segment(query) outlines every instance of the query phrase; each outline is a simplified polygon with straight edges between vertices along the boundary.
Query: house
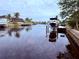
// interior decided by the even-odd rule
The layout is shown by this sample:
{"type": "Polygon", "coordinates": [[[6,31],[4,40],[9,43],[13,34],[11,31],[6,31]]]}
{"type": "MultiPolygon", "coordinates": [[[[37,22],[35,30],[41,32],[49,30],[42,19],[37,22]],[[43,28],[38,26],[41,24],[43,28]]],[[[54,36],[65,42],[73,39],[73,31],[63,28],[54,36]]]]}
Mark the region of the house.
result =
{"type": "Polygon", "coordinates": [[[24,24],[24,20],[21,18],[16,19],[18,18],[10,18],[12,19],[8,22],[11,23],[18,23],[20,25],[24,24]]]}
{"type": "Polygon", "coordinates": [[[0,16],[0,18],[6,18],[6,16],[4,15],[2,16],[0,16]]]}
{"type": "Polygon", "coordinates": [[[21,18],[17,18],[19,19],[15,18],[11,18],[11,22],[23,22],[25,21],[21,18]]]}
{"type": "Polygon", "coordinates": [[[8,23],[7,20],[6,16],[4,15],[2,16],[0,16],[0,28],[6,27],[8,23]]]}

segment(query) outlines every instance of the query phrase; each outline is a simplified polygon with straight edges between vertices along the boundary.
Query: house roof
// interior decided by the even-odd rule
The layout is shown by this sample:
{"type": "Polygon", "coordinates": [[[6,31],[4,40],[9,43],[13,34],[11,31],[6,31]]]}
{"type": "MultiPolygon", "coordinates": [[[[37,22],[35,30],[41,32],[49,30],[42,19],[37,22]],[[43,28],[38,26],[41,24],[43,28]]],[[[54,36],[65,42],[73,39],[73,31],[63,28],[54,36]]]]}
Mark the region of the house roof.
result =
{"type": "Polygon", "coordinates": [[[6,16],[4,15],[2,16],[0,16],[0,18],[6,18],[6,16]]]}
{"type": "Polygon", "coordinates": [[[15,21],[18,22],[23,22],[25,21],[21,18],[16,19],[18,18],[13,18],[12,17],[11,22],[15,21]]]}

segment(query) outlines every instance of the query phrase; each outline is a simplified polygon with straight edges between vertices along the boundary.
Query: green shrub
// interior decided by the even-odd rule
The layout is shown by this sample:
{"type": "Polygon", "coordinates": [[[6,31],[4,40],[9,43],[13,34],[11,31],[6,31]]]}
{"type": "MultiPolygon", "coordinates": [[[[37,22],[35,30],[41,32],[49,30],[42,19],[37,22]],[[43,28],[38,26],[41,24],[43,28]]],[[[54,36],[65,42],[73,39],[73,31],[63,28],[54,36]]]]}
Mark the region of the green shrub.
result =
{"type": "Polygon", "coordinates": [[[68,23],[67,24],[72,28],[74,28],[76,24],[75,21],[71,20],[66,22],[68,23]]]}

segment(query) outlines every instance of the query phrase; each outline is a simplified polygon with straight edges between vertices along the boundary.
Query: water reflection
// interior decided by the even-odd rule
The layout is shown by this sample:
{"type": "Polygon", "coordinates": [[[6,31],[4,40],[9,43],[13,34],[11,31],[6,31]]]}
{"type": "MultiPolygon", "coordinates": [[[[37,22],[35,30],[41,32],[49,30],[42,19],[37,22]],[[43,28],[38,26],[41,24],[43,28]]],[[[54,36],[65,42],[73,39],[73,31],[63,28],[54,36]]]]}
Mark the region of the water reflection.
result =
{"type": "Polygon", "coordinates": [[[0,28],[0,37],[4,37],[6,33],[6,28],[0,28]]]}
{"type": "Polygon", "coordinates": [[[79,55],[78,51],[79,53],[78,47],[73,46],[72,44],[68,44],[67,46],[66,44],[66,48],[67,48],[69,53],[74,57],[72,58],[79,59],[79,55]]]}
{"type": "Polygon", "coordinates": [[[26,27],[16,28],[18,29],[14,28],[8,28],[2,32],[4,32],[7,33],[3,35],[5,35],[4,38],[1,38],[0,36],[0,59],[57,59],[57,55],[60,51],[61,52],[67,51],[65,45],[67,45],[69,43],[66,36],[64,37],[60,37],[61,33],[57,33],[57,31],[51,31],[50,34],[48,32],[49,36],[48,34],[49,38],[51,39],[48,39],[48,37],[45,37],[46,33],[45,29],[46,31],[46,29],[45,25],[34,25],[34,27],[33,25],[31,29],[31,27],[26,27]],[[55,42],[56,44],[54,45],[51,43],[49,42],[55,42]],[[16,40],[16,37],[20,39],[18,40],[16,40]],[[1,40],[2,39],[4,40],[1,40]],[[9,40],[10,39],[12,40],[9,40]]]}
{"type": "Polygon", "coordinates": [[[12,33],[15,32],[14,36],[15,34],[15,37],[19,38],[20,37],[20,33],[19,32],[25,28],[9,28],[8,32],[9,36],[12,36],[12,33]]]}
{"type": "Polygon", "coordinates": [[[9,36],[12,36],[12,32],[9,30],[8,32],[9,36]]]}
{"type": "Polygon", "coordinates": [[[64,53],[60,52],[59,52],[57,56],[57,59],[64,59],[64,53]]]}
{"type": "Polygon", "coordinates": [[[27,26],[26,29],[27,32],[31,30],[33,28],[31,26],[27,26]]]}
{"type": "Polygon", "coordinates": [[[56,42],[56,38],[57,40],[58,35],[57,31],[51,31],[49,35],[49,41],[52,42],[56,42]]]}
{"type": "Polygon", "coordinates": [[[32,29],[32,27],[30,26],[26,26],[26,27],[14,28],[0,28],[0,37],[4,37],[8,32],[9,37],[10,35],[11,37],[13,32],[14,34],[13,35],[18,38],[20,37],[20,33],[22,29],[23,31],[23,29],[28,32],[28,31],[32,29]]]}
{"type": "Polygon", "coordinates": [[[76,59],[72,57],[69,52],[63,52],[65,53],[59,52],[58,56],[57,54],[57,59],[76,59]]]}
{"type": "Polygon", "coordinates": [[[49,35],[49,41],[52,42],[56,42],[57,37],[58,39],[57,27],[55,26],[51,28],[52,30],[49,35]]]}
{"type": "Polygon", "coordinates": [[[17,31],[15,35],[18,39],[20,37],[20,33],[17,31]]]}
{"type": "Polygon", "coordinates": [[[15,34],[15,37],[19,38],[20,36],[21,29],[22,31],[23,29],[27,31],[27,32],[32,29],[31,26],[27,26],[27,27],[15,28],[9,28],[8,32],[9,36],[12,36],[12,33],[15,32],[14,36],[15,34]]]}

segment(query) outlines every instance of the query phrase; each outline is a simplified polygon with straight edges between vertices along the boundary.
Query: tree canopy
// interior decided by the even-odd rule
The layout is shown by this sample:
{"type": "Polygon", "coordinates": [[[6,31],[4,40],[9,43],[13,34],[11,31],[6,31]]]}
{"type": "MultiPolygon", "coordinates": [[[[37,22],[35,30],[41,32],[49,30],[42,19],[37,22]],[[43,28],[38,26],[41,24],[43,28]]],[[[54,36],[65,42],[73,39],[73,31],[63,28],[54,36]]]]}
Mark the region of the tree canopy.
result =
{"type": "Polygon", "coordinates": [[[60,0],[59,3],[61,11],[60,14],[63,19],[68,17],[69,18],[72,20],[75,20],[76,26],[78,29],[79,16],[79,0],[60,0]]]}

